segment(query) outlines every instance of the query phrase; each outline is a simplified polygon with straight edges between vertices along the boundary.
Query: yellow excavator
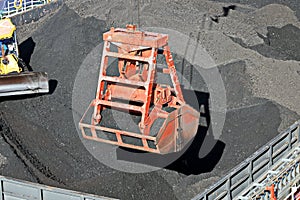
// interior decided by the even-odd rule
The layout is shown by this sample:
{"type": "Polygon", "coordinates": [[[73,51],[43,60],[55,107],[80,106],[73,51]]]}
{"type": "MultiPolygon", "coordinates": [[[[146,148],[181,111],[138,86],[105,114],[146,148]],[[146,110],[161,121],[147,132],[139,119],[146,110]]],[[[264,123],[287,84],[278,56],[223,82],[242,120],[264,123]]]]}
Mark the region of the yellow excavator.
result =
{"type": "Polygon", "coordinates": [[[7,18],[0,20],[0,49],[1,47],[0,56],[0,96],[8,96],[29,94],[40,93],[49,93],[49,86],[47,73],[43,72],[30,72],[25,64],[19,56],[19,52],[18,47],[16,33],[16,28],[10,19],[7,18]]]}

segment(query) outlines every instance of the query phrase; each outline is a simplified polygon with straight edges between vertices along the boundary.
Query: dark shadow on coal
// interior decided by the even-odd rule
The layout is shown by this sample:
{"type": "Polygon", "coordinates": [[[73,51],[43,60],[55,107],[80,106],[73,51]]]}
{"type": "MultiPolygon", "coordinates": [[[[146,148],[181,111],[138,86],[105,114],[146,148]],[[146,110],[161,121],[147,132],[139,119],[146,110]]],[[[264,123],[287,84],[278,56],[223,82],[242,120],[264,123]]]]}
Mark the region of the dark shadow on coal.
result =
{"type": "Polygon", "coordinates": [[[20,95],[10,96],[0,97],[0,102],[11,101],[25,100],[26,99],[36,98],[43,95],[44,94],[26,94],[24,95],[20,95]]]}
{"type": "Polygon", "coordinates": [[[300,61],[300,52],[299,48],[300,42],[299,38],[300,36],[300,29],[292,24],[288,24],[280,28],[269,26],[267,28],[268,31],[266,35],[263,35],[257,32],[258,37],[259,37],[265,41],[261,44],[259,44],[252,46],[250,46],[244,43],[241,38],[230,37],[231,40],[236,43],[245,48],[251,49],[266,57],[271,58],[278,60],[293,60],[300,61]]]}
{"type": "Polygon", "coordinates": [[[183,90],[183,96],[190,96],[192,92],[196,95],[199,105],[196,105],[195,101],[189,101],[189,98],[186,99],[187,103],[196,109],[200,109],[201,116],[200,117],[200,124],[196,135],[194,139],[180,152],[163,155],[151,153],[147,153],[122,147],[117,148],[117,159],[136,163],[145,164],[151,166],[173,170],[183,174],[189,175],[193,174],[196,175],[212,171],[221,158],[225,147],[225,145],[222,141],[216,140],[213,138],[212,134],[208,134],[211,121],[210,117],[209,108],[209,94],[203,92],[188,90],[183,90]],[[210,144],[214,146],[210,152],[203,158],[199,158],[200,151],[203,144],[204,140],[210,144]]]}
{"type": "Polygon", "coordinates": [[[50,95],[54,93],[57,87],[58,83],[58,81],[53,79],[50,79],[49,82],[49,93],[47,94],[51,94],[50,95]]]}
{"type": "Polygon", "coordinates": [[[220,160],[223,154],[225,147],[225,143],[219,140],[214,139],[212,134],[205,134],[208,132],[207,127],[199,126],[197,134],[189,148],[188,148],[180,158],[165,168],[187,175],[197,175],[210,172],[213,170],[220,160]],[[214,145],[209,147],[212,150],[204,157],[199,159],[200,150],[203,145],[204,138],[209,145],[214,145]]]}
{"type": "Polygon", "coordinates": [[[221,8],[223,9],[223,13],[222,14],[218,14],[210,17],[213,22],[219,23],[219,18],[223,17],[227,17],[229,14],[230,10],[234,10],[236,9],[236,5],[231,5],[229,6],[221,8]]]}
{"type": "Polygon", "coordinates": [[[31,36],[30,38],[29,38],[21,43],[19,46],[19,58],[21,58],[24,62],[26,65],[28,69],[28,71],[33,71],[32,66],[31,68],[30,63],[31,57],[34,51],[34,49],[36,45],[31,36]]]}

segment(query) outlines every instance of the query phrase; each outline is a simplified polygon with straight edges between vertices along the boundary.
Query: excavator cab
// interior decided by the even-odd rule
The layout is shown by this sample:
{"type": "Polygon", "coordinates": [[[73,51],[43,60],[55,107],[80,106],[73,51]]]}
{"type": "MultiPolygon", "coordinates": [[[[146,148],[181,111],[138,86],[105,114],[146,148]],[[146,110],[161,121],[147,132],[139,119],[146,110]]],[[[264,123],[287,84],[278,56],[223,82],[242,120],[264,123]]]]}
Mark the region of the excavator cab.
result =
{"type": "MultiPolygon", "coordinates": [[[[0,75],[3,75],[11,73],[19,73],[23,70],[19,67],[18,62],[18,51],[16,39],[15,26],[10,26],[12,27],[8,27],[4,30],[7,32],[1,32],[0,39],[0,49],[1,47],[0,56],[1,60],[0,67],[0,75]]],[[[7,19],[6,22],[10,22],[7,19]]],[[[10,23],[5,23],[8,24],[10,23]]]]}
{"type": "Polygon", "coordinates": [[[46,72],[29,72],[25,63],[19,57],[19,53],[16,34],[16,28],[9,18],[0,20],[0,76],[0,96],[7,96],[27,94],[38,93],[48,93],[49,91],[48,78],[46,72]]]}
{"type": "Polygon", "coordinates": [[[103,50],[97,90],[95,99],[91,103],[89,107],[79,123],[83,138],[96,141],[120,146],[132,149],[161,154],[165,154],[182,151],[189,142],[193,139],[197,132],[199,121],[200,113],[185,102],[170,49],[168,45],[168,35],[159,33],[147,32],[137,30],[135,25],[127,25],[126,29],[117,28],[103,34],[104,45],[103,50]],[[160,70],[160,74],[171,80],[170,84],[157,82],[157,77],[160,70]],[[131,117],[137,126],[124,122],[131,117]],[[158,55],[164,58],[165,62],[160,66],[158,55]],[[122,122],[125,126],[119,126],[122,122]]]}

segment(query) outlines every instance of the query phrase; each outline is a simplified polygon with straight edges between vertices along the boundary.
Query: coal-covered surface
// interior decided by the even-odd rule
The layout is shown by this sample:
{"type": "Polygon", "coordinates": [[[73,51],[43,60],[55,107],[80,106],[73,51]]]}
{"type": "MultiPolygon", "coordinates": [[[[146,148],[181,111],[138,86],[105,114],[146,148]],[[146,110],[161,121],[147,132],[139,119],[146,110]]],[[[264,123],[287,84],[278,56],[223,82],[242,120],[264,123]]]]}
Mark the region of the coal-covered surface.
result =
{"type": "MultiPolygon", "coordinates": [[[[7,160],[0,168],[8,170],[2,175],[11,176],[76,190],[123,199],[173,199],[189,199],[212,184],[224,175],[232,168],[246,158],[276,135],[280,126],[287,126],[300,117],[296,113],[271,100],[254,97],[251,88],[251,78],[247,71],[247,63],[243,61],[235,61],[218,66],[221,75],[227,92],[227,110],[224,128],[220,138],[213,138],[210,129],[204,126],[199,128],[199,133],[186,153],[174,163],[158,171],[136,174],[127,173],[115,170],[96,160],[85,148],[78,135],[73,117],[72,103],[72,92],[75,78],[81,64],[86,57],[101,41],[101,34],[108,29],[105,22],[94,18],[81,18],[72,10],[65,6],[45,22],[27,38],[21,47],[31,49],[32,55],[27,55],[28,61],[34,70],[41,71],[47,71],[51,80],[52,94],[15,97],[1,99],[1,127],[10,127],[10,131],[0,130],[10,141],[11,145],[4,141],[0,141],[9,153],[1,153],[7,160]],[[20,174],[14,171],[24,172],[24,177],[20,174]]],[[[199,75],[194,77],[193,84],[204,84],[199,75]]],[[[177,66],[183,66],[182,58],[175,59],[177,66]]],[[[202,94],[208,92],[204,85],[203,89],[202,94]]],[[[208,94],[201,97],[208,98],[208,94]]],[[[132,155],[128,151],[126,155],[132,155]]]]}
{"type": "Polygon", "coordinates": [[[13,173],[15,178],[18,178],[24,180],[36,182],[36,178],[29,168],[26,165],[15,151],[11,145],[14,144],[7,141],[9,139],[3,134],[7,134],[10,130],[9,127],[5,121],[1,118],[0,121],[0,147],[1,145],[0,152],[0,174],[3,176],[11,176],[13,173]]]}
{"type": "MultiPolygon", "coordinates": [[[[1,112],[5,121],[9,123],[12,131],[4,133],[17,145],[25,159],[30,161],[37,170],[38,182],[107,196],[129,199],[157,198],[162,194],[171,199],[175,198],[170,185],[166,184],[164,179],[155,173],[150,175],[141,174],[133,175],[115,171],[97,161],[83,146],[76,130],[72,110],[72,91],[77,71],[88,53],[101,42],[103,30],[107,30],[105,22],[92,18],[82,19],[73,11],[65,6],[33,33],[25,42],[27,44],[26,48],[33,48],[30,63],[33,69],[37,71],[47,71],[51,80],[52,94],[5,98],[1,99],[1,112]],[[139,179],[141,189],[137,186],[133,179],[139,179]],[[90,183],[94,187],[87,187],[90,183]]],[[[5,175],[17,177],[12,167],[5,175]]]]}
{"type": "Polygon", "coordinates": [[[290,7],[295,13],[299,20],[300,18],[300,2],[296,0],[242,0],[244,1],[236,0],[212,0],[215,1],[229,3],[233,4],[236,3],[250,5],[259,8],[263,7],[270,4],[281,4],[290,7]]]}
{"type": "Polygon", "coordinates": [[[235,42],[246,48],[249,48],[258,52],[266,57],[282,60],[293,60],[300,61],[300,52],[299,48],[300,42],[299,37],[300,39],[300,29],[292,24],[288,24],[280,28],[274,27],[267,27],[268,32],[266,36],[260,35],[264,42],[264,43],[253,46],[248,46],[242,42],[239,38],[230,38],[235,42]]]}
{"type": "MultiPolygon", "coordinates": [[[[272,27],[268,27],[268,31],[267,36],[264,40],[265,45],[276,51],[280,54],[285,54],[285,55],[282,59],[285,60],[295,60],[300,61],[300,51],[298,47],[299,47],[300,43],[300,29],[290,24],[287,25],[281,28],[272,27]]],[[[272,52],[272,50],[268,49],[264,51],[260,49],[263,45],[258,46],[253,47],[253,49],[258,49],[256,50],[267,57],[271,57],[276,58],[276,55],[272,56],[272,53],[268,54],[267,52],[272,52]]],[[[277,57],[277,59],[280,59],[280,58],[277,57]]]]}

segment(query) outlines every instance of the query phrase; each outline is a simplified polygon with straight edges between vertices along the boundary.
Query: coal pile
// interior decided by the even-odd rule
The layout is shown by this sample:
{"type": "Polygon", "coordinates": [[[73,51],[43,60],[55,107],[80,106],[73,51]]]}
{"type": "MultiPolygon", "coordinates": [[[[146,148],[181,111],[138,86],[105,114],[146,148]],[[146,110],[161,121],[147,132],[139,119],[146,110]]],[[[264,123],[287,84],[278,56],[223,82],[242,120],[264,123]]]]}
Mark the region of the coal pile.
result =
{"type": "Polygon", "coordinates": [[[262,45],[253,48],[259,52],[267,57],[270,57],[285,60],[294,60],[299,61],[300,59],[300,53],[299,48],[296,48],[300,45],[300,41],[296,38],[300,38],[300,29],[296,27],[291,24],[290,24],[280,28],[272,27],[268,27],[268,33],[266,38],[264,38],[264,45],[262,45]],[[263,47],[267,48],[265,47],[270,48],[264,51],[263,52],[263,47]],[[271,54],[273,53],[272,52],[278,52],[276,53],[271,54]]]}
{"type": "Polygon", "coordinates": [[[230,3],[240,3],[244,4],[249,5],[260,8],[267,5],[272,4],[281,4],[289,7],[294,10],[299,20],[300,18],[300,12],[299,7],[300,9],[300,5],[299,1],[295,0],[254,0],[250,1],[248,0],[244,1],[234,0],[213,0],[216,1],[230,3]]]}
{"type": "MultiPolygon", "coordinates": [[[[92,18],[82,19],[74,12],[65,6],[53,16],[24,41],[20,46],[27,50],[31,48],[30,65],[35,71],[47,71],[49,76],[53,94],[37,96],[15,97],[2,99],[1,106],[1,112],[5,121],[10,123],[11,131],[4,133],[20,147],[24,159],[29,160],[37,171],[31,172],[32,180],[42,183],[96,194],[129,199],[133,197],[140,198],[152,198],[156,195],[164,194],[170,198],[175,198],[171,188],[164,179],[154,174],[145,174],[132,175],[115,171],[97,161],[85,149],[80,140],[73,120],[72,105],[72,94],[73,86],[78,69],[89,52],[101,42],[103,30],[107,30],[105,22],[92,18]],[[133,178],[137,180],[142,188],[136,188],[133,178]]],[[[12,167],[6,175],[14,177],[14,170],[12,167]]]]}
{"type": "Polygon", "coordinates": [[[267,27],[268,32],[266,36],[260,35],[264,42],[264,43],[252,46],[247,45],[237,38],[230,38],[235,42],[246,48],[254,50],[258,52],[262,55],[266,57],[275,59],[284,60],[292,60],[299,61],[300,56],[300,52],[298,48],[300,42],[298,38],[300,37],[300,29],[292,24],[288,24],[281,28],[273,27],[267,27]]]}

